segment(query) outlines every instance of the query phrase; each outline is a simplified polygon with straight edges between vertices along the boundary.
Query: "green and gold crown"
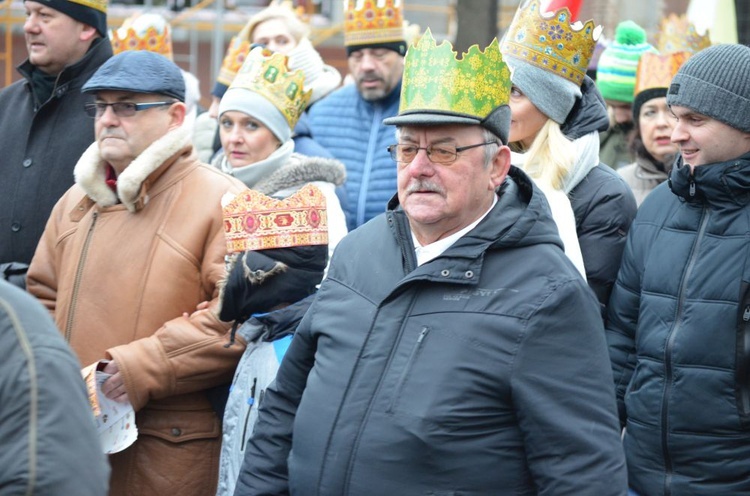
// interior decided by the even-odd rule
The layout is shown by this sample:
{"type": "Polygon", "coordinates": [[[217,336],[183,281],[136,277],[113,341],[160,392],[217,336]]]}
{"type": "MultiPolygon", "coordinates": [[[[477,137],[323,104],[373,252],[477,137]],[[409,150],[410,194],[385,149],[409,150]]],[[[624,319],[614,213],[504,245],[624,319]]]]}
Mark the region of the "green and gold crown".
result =
{"type": "Polygon", "coordinates": [[[311,97],[311,90],[304,91],[304,74],[302,70],[289,71],[287,64],[288,57],[280,53],[272,53],[270,50],[258,47],[250,52],[233,81],[230,88],[240,88],[249,90],[261,95],[271,102],[284,116],[291,129],[293,129],[311,97]]]}
{"type": "Polygon", "coordinates": [[[412,112],[429,112],[461,114],[482,120],[499,106],[507,105],[511,84],[510,71],[504,62],[496,39],[482,52],[477,45],[472,45],[459,61],[451,44],[445,40],[437,46],[429,28],[416,44],[410,47],[406,54],[399,115],[403,115],[412,112]]]}
{"type": "Polygon", "coordinates": [[[571,24],[571,15],[567,7],[551,12],[541,12],[539,0],[531,0],[520,6],[502,42],[501,51],[507,57],[514,57],[553,73],[580,86],[583,80],[601,30],[590,20],[582,24],[578,22],[571,24]]]}
{"type": "Polygon", "coordinates": [[[344,46],[360,45],[370,43],[384,43],[404,40],[402,9],[400,0],[345,0],[344,11],[344,46]]]}

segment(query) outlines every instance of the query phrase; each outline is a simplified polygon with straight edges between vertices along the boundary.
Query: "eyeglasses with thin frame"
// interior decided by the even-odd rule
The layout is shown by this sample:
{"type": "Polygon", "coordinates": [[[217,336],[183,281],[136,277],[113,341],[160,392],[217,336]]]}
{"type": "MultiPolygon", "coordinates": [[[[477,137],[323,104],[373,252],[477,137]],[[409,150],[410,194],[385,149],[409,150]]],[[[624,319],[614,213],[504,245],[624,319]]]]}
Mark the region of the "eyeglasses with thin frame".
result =
{"type": "Polygon", "coordinates": [[[420,150],[425,150],[428,158],[431,162],[443,165],[449,165],[453,163],[457,160],[458,154],[466,150],[482,146],[497,144],[495,140],[481,143],[459,147],[449,144],[430,145],[426,147],[419,147],[415,145],[407,144],[395,144],[391,145],[387,148],[393,160],[399,163],[407,164],[412,162],[420,150]]]}
{"type": "Polygon", "coordinates": [[[118,102],[110,103],[98,102],[85,104],[84,107],[86,114],[93,118],[100,118],[106,111],[107,107],[111,107],[116,116],[121,117],[131,117],[137,112],[153,108],[162,107],[172,105],[175,101],[163,101],[161,102],[147,102],[143,103],[127,102],[118,102]]]}

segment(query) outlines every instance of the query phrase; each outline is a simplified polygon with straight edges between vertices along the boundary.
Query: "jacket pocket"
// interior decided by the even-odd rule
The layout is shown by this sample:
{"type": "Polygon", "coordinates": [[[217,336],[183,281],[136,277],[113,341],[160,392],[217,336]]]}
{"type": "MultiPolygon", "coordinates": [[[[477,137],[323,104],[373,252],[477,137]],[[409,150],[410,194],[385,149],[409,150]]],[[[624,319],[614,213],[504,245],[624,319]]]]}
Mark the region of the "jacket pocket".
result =
{"type": "Polygon", "coordinates": [[[221,434],[221,428],[220,423],[213,409],[189,410],[166,410],[145,408],[138,414],[136,419],[139,436],[152,436],[173,443],[179,443],[201,439],[219,438],[221,434]]]}
{"type": "Polygon", "coordinates": [[[408,361],[399,378],[394,391],[391,402],[387,410],[388,413],[392,413],[396,404],[401,396],[406,380],[422,348],[423,343],[431,328],[424,326],[418,335],[415,343],[412,348],[408,361]]]}
{"type": "Polygon", "coordinates": [[[747,282],[743,281],[741,286],[739,311],[737,322],[736,346],[735,369],[735,386],[738,410],[742,426],[746,429],[750,428],[750,286],[747,282]]]}

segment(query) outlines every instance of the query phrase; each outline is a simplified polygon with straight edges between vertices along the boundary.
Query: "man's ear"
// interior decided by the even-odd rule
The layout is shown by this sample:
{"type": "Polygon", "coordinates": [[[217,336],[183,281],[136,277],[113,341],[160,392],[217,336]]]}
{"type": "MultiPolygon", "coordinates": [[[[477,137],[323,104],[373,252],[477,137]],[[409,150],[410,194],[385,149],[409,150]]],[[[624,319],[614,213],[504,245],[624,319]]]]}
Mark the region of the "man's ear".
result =
{"type": "Polygon", "coordinates": [[[186,113],[186,105],[181,102],[176,102],[169,107],[168,111],[170,115],[171,119],[170,121],[169,130],[172,130],[182,125],[184,121],[186,113]]]}
{"type": "Polygon", "coordinates": [[[92,42],[95,38],[99,37],[98,31],[93,27],[87,24],[81,23],[82,28],[79,37],[80,41],[87,42],[92,42]]]}
{"type": "Polygon", "coordinates": [[[511,163],[511,156],[510,149],[505,145],[500,145],[490,164],[490,189],[494,191],[499,186],[503,183],[509,171],[511,163]]]}

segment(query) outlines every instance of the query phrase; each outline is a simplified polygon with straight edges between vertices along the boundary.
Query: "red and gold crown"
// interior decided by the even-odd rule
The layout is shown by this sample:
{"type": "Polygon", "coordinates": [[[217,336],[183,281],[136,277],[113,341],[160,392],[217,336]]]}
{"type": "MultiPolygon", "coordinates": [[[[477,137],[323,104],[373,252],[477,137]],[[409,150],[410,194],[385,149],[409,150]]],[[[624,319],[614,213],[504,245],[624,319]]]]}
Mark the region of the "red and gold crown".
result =
{"type": "Polygon", "coordinates": [[[642,54],[638,64],[634,94],[638,94],[645,90],[652,89],[661,88],[665,89],[669,87],[674,76],[682,65],[691,55],[689,52],[678,52],[660,55],[660,54],[646,52],[642,54]]]}
{"type": "Polygon", "coordinates": [[[673,13],[662,20],[660,30],[657,36],[657,48],[660,53],[670,53],[684,51],[694,54],[703,49],[711,46],[711,42],[708,31],[704,35],[700,35],[693,24],[688,20],[686,15],[678,16],[673,13]]]}
{"type": "Polygon", "coordinates": [[[307,184],[294,194],[283,200],[274,199],[254,190],[248,189],[238,195],[223,208],[224,227],[228,254],[252,250],[259,250],[328,244],[328,228],[325,196],[315,185],[307,184]]]}
{"type": "Polygon", "coordinates": [[[280,53],[274,53],[267,49],[258,47],[251,51],[231,84],[230,89],[240,88],[249,90],[259,94],[272,103],[284,116],[291,129],[293,129],[307,105],[312,94],[312,90],[304,91],[304,74],[302,70],[289,71],[287,65],[288,57],[280,53]]]}
{"type": "Polygon", "coordinates": [[[386,43],[403,41],[405,38],[401,2],[400,0],[345,0],[344,9],[344,46],[353,46],[369,44],[386,43]]]}
{"type": "Polygon", "coordinates": [[[144,14],[136,13],[125,20],[120,28],[111,33],[111,42],[114,55],[126,51],[142,50],[154,52],[173,60],[173,52],[170,25],[161,15],[148,13],[144,14]]]}
{"type": "Polygon", "coordinates": [[[583,80],[601,30],[601,26],[595,26],[592,19],[584,23],[576,22],[571,25],[571,15],[567,7],[553,12],[541,12],[539,0],[528,0],[521,4],[501,43],[501,51],[507,57],[514,57],[553,73],[580,86],[583,80]]]}

